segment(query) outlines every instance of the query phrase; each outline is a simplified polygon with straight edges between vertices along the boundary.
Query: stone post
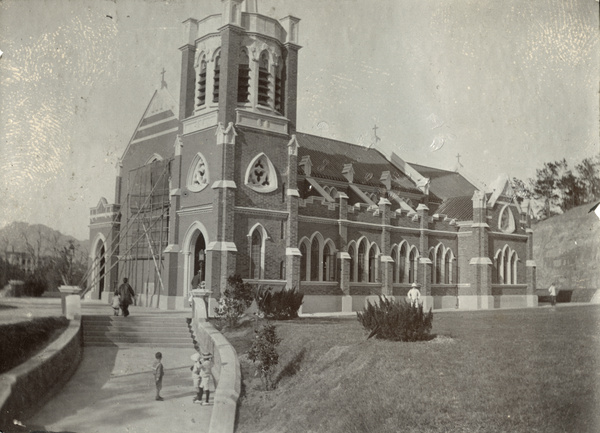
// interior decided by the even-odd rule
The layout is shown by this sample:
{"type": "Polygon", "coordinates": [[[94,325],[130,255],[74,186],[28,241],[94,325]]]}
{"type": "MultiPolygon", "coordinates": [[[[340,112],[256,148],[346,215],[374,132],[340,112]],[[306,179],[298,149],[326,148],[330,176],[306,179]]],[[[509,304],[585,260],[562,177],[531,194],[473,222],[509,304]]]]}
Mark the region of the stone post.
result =
{"type": "Polygon", "coordinates": [[[433,298],[431,294],[431,281],[432,263],[428,256],[429,245],[428,238],[429,214],[429,208],[423,204],[419,204],[417,208],[417,213],[419,217],[420,225],[420,240],[419,244],[420,252],[418,277],[417,281],[420,285],[421,298],[423,302],[423,309],[428,310],[433,307],[433,298]]]}

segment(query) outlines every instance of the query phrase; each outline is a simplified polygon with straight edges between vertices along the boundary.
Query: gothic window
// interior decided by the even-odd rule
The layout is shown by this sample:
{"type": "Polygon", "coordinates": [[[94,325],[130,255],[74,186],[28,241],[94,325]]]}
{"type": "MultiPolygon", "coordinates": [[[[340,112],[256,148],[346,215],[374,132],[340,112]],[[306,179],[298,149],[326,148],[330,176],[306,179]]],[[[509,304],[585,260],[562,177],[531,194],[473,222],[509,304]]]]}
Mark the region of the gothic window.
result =
{"type": "Polygon", "coordinates": [[[215,57],[214,64],[215,64],[214,69],[214,77],[213,98],[213,102],[218,104],[219,100],[219,96],[220,74],[220,53],[215,57]]]}
{"type": "Polygon", "coordinates": [[[258,86],[258,104],[265,106],[270,106],[269,93],[269,79],[270,81],[269,66],[268,53],[265,51],[263,51],[260,56],[259,63],[258,86]]]}
{"type": "Polygon", "coordinates": [[[361,282],[365,281],[365,274],[364,270],[365,258],[365,243],[364,241],[360,243],[360,245],[358,251],[357,261],[358,281],[361,282]]]}
{"type": "Polygon", "coordinates": [[[445,248],[444,247],[440,245],[437,249],[436,253],[435,270],[435,279],[437,284],[439,284],[443,283],[443,256],[445,252],[445,248]]]}
{"type": "Polygon", "coordinates": [[[393,261],[392,270],[392,282],[394,283],[398,283],[399,281],[398,275],[399,265],[399,256],[398,247],[394,247],[391,256],[393,261]]]}
{"type": "Polygon", "coordinates": [[[336,257],[335,250],[329,242],[325,244],[323,255],[323,281],[335,281],[336,275],[336,257]]]}
{"type": "Polygon", "coordinates": [[[356,281],[355,272],[355,268],[356,250],[354,245],[351,245],[348,250],[349,256],[350,256],[349,265],[349,280],[352,282],[356,281]]]}
{"type": "Polygon", "coordinates": [[[509,205],[505,205],[500,212],[498,223],[498,227],[502,232],[507,233],[513,233],[516,227],[515,220],[514,216],[511,209],[510,209],[509,205]]]}
{"type": "Polygon", "coordinates": [[[238,103],[244,103],[249,102],[250,71],[249,60],[246,50],[243,47],[240,52],[239,64],[238,79],[238,103]]]}
{"type": "Polygon", "coordinates": [[[377,259],[378,254],[377,245],[374,244],[369,250],[368,263],[368,282],[376,282],[378,278],[377,275],[378,272],[377,259]]]}
{"type": "Polygon", "coordinates": [[[250,272],[250,277],[253,279],[260,279],[264,278],[263,260],[264,252],[264,247],[261,234],[258,228],[253,231],[251,238],[250,257],[250,263],[251,267],[250,272]]]}
{"type": "Polygon", "coordinates": [[[268,157],[263,152],[253,159],[246,170],[245,181],[245,185],[257,192],[266,193],[271,192],[276,190],[278,185],[277,180],[277,176],[274,167],[268,157]]]}
{"type": "Polygon", "coordinates": [[[418,262],[418,254],[416,248],[413,247],[410,251],[409,256],[408,283],[411,283],[416,282],[416,275],[418,267],[417,268],[418,262]]]}
{"type": "Polygon", "coordinates": [[[399,248],[398,271],[398,283],[406,283],[406,271],[407,249],[407,245],[404,241],[399,248]]]}
{"type": "Polygon", "coordinates": [[[187,187],[190,191],[194,192],[198,192],[204,189],[208,185],[209,181],[209,175],[208,166],[205,159],[201,153],[197,153],[190,167],[188,174],[187,183],[187,187]]]}
{"type": "Polygon", "coordinates": [[[451,250],[447,250],[444,259],[444,283],[447,284],[452,284],[453,282],[453,264],[454,256],[451,250]]]}
{"type": "Polygon", "coordinates": [[[198,102],[197,103],[197,107],[201,107],[205,105],[206,99],[206,87],[207,69],[207,65],[205,56],[203,55],[201,59],[199,67],[198,86],[197,98],[198,102]]]}
{"type": "Polygon", "coordinates": [[[275,108],[274,106],[276,112],[283,115],[283,95],[282,72],[282,65],[277,65],[275,72],[275,108]]]}
{"type": "Polygon", "coordinates": [[[303,281],[307,281],[307,258],[308,252],[307,247],[305,242],[303,242],[300,246],[301,259],[300,260],[300,280],[303,281]]]}
{"type": "Polygon", "coordinates": [[[499,249],[496,253],[494,261],[496,268],[495,277],[497,284],[518,284],[517,273],[518,254],[507,245],[506,245],[501,249],[499,249]]]}
{"type": "Polygon", "coordinates": [[[315,236],[311,244],[310,259],[310,281],[319,281],[319,267],[320,245],[319,240],[317,236],[315,236]]]}

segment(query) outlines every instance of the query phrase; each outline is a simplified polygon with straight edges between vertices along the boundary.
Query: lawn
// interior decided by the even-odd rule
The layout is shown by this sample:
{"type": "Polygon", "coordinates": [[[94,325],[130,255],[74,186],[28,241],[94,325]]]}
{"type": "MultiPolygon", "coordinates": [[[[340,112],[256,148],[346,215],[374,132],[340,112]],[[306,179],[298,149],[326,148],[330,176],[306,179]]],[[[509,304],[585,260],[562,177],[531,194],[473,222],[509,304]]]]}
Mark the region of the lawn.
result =
{"type": "Polygon", "coordinates": [[[0,374],[6,372],[29,359],[34,355],[42,350],[59,337],[62,332],[68,327],[68,320],[63,317],[42,317],[21,322],[4,324],[0,325],[0,374]]]}
{"type": "Polygon", "coordinates": [[[279,347],[280,359],[277,390],[268,392],[261,390],[261,383],[246,356],[253,332],[252,323],[225,334],[239,353],[244,377],[243,394],[240,400],[236,432],[324,432],[328,433],[367,432],[600,432],[600,306],[561,306],[557,308],[434,313],[433,332],[437,337],[429,342],[399,343],[366,339],[366,333],[356,319],[301,319],[277,323],[277,333],[283,340],[279,347]]]}

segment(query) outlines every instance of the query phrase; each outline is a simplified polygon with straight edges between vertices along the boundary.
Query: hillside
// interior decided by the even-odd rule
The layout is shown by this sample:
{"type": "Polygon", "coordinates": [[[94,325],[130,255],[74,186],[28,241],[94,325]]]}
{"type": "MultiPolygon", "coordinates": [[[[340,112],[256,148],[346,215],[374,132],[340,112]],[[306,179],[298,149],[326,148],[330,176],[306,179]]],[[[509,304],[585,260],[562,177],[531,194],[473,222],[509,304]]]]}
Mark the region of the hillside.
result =
{"type": "Polygon", "coordinates": [[[535,224],[532,228],[534,232],[534,257],[537,267],[537,289],[547,288],[553,280],[556,280],[560,289],[600,289],[600,271],[598,267],[600,260],[600,221],[594,213],[587,213],[593,205],[587,204],[535,224]]]}
{"type": "Polygon", "coordinates": [[[71,240],[79,252],[87,254],[89,251],[89,240],[82,241],[41,224],[37,224],[31,225],[24,222],[13,222],[8,225],[0,229],[0,254],[6,251],[25,252],[31,252],[31,248],[40,256],[53,255],[55,247],[59,248],[68,245],[71,240]]]}

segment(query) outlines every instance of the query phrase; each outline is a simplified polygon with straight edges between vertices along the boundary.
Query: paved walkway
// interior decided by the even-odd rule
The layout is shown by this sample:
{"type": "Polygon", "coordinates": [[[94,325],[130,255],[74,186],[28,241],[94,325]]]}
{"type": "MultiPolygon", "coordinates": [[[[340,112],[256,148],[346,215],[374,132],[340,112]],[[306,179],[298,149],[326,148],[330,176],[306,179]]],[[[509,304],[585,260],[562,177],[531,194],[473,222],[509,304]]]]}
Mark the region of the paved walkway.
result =
{"type": "MultiPolygon", "coordinates": [[[[26,431],[44,431],[90,433],[101,432],[124,432],[131,433],[188,431],[207,432],[213,407],[192,404],[193,392],[190,368],[192,362],[189,357],[195,352],[190,340],[190,349],[159,347],[140,347],[123,345],[106,347],[85,346],[81,363],[74,375],[58,394],[54,397],[31,418],[21,421],[25,426],[26,431]],[[157,351],[162,351],[165,374],[162,393],[164,401],[154,401],[155,390],[151,364],[157,351]]],[[[9,305],[17,308],[0,308],[0,323],[24,320],[33,317],[60,315],[60,299],[8,300],[2,299],[0,305],[9,305]]],[[[83,301],[82,314],[112,314],[112,309],[103,302],[83,301]]],[[[148,314],[189,317],[189,312],[162,311],[140,307],[130,307],[131,316],[148,314]]]]}

